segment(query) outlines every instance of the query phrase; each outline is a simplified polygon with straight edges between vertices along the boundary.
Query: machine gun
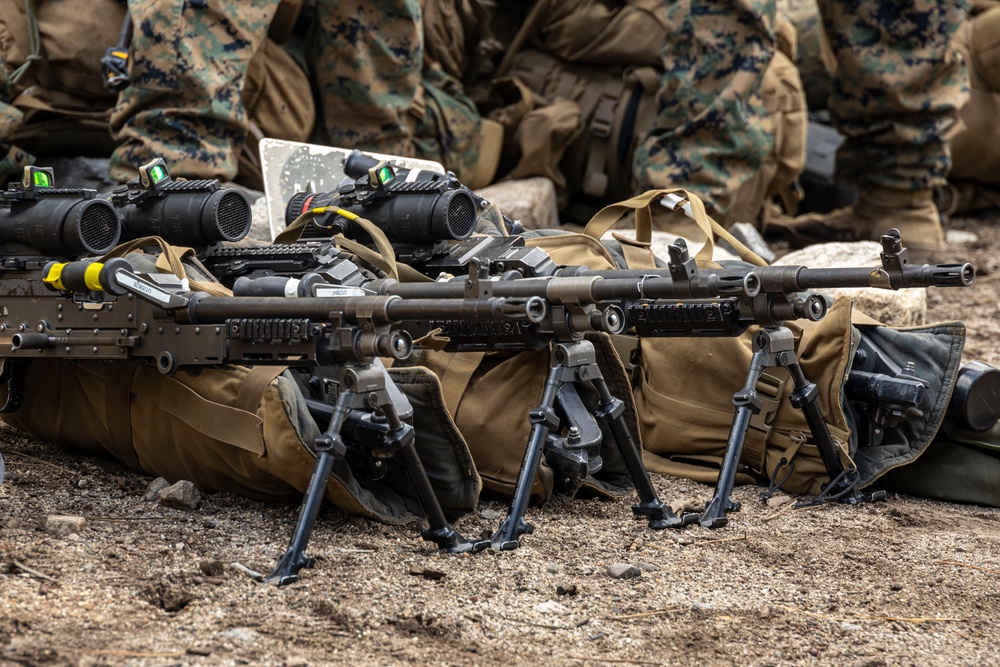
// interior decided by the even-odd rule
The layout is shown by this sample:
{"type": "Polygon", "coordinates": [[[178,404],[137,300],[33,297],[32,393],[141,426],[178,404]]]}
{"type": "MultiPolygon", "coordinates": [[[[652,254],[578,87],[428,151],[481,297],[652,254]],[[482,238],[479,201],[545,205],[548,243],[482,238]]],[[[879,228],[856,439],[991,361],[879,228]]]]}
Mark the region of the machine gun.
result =
{"type": "MultiPolygon", "coordinates": [[[[588,297],[608,312],[620,313],[624,320],[623,329],[646,337],[738,336],[753,326],[759,327],[753,338],[754,354],[745,387],[734,395],[735,414],[716,491],[698,521],[707,528],[726,525],[726,513],[740,508],[730,497],[737,467],[751,419],[760,412],[763,404],[755,386],[766,368],[780,366],[787,368],[794,380],[793,404],[803,411],[830,477],[824,496],[851,503],[877,499],[877,494],[862,494],[855,489],[858,471],[844,469],[816,402],[818,390],[803,374],[794,353],[794,339],[784,322],[794,319],[820,320],[826,313],[826,300],[810,291],[838,287],[870,287],[893,290],[915,287],[971,286],[975,272],[970,264],[912,265],[898,231],[890,230],[882,239],[881,266],[814,269],[803,267],[753,267],[698,271],[682,240],[670,246],[668,266],[661,270],[591,270],[584,267],[559,267],[539,248],[526,248],[518,237],[460,238],[404,248],[405,258],[426,275],[460,275],[473,258],[490,269],[490,294],[508,296],[538,293],[538,278],[599,277],[588,297]],[[617,310],[607,308],[612,301],[617,310]]],[[[458,323],[443,323],[455,349],[474,347],[472,328],[458,323]]],[[[393,288],[403,294],[421,294],[421,284],[400,284],[393,288]]],[[[495,331],[484,337],[487,350],[500,347],[495,331]]],[[[683,525],[688,521],[683,518],[668,525],[683,525]]]]}
{"type": "Polygon", "coordinates": [[[328,413],[329,423],[313,445],[317,459],[291,544],[268,580],[279,585],[295,580],[300,569],[313,563],[304,553],[334,461],[361,440],[379,457],[400,453],[429,525],[421,535],[449,552],[475,551],[489,544],[463,539],[446,519],[417,454],[412,427],[403,421],[409,406],[376,357],[405,358],[412,350],[412,337],[399,326],[402,322],[449,318],[515,321],[542,317],[545,304],[539,299],[519,301],[494,297],[414,299],[382,295],[289,299],[282,297],[215,296],[190,290],[186,277],[142,271],[126,259],[75,259],[81,249],[97,253],[109,250],[122,232],[115,208],[89,191],[58,191],[52,188],[51,172],[28,167],[23,181],[0,198],[0,259],[0,342],[4,364],[0,381],[8,389],[0,412],[15,411],[23,399],[31,359],[140,360],[168,375],[185,368],[239,364],[337,368],[338,396],[328,413]],[[369,432],[352,440],[345,436],[360,428],[369,432]],[[383,424],[364,416],[378,414],[383,424]]]}

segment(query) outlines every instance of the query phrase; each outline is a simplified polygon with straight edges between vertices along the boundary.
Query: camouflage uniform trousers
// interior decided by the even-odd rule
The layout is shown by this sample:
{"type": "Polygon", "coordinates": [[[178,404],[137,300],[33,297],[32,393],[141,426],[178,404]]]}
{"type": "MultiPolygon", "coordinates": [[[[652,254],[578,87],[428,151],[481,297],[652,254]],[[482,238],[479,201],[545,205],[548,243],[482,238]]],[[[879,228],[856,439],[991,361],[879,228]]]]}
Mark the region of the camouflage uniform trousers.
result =
{"type": "MultiPolygon", "coordinates": [[[[927,189],[943,184],[950,165],[948,139],[961,127],[957,114],[968,97],[968,78],[963,64],[949,44],[968,8],[965,0],[917,0],[912,2],[845,0],[820,0],[820,10],[837,65],[829,107],[845,141],[837,156],[838,176],[846,181],[911,191],[927,189]]],[[[663,50],[664,74],[658,95],[660,108],[656,121],[635,152],[633,168],[640,189],[685,187],[698,193],[717,217],[725,214],[732,193],[752,176],[771,149],[773,138],[755,118],[765,112],[756,91],[773,53],[775,12],[774,0],[693,0],[666,7],[669,39],[663,50]]]]}
{"type": "MultiPolygon", "coordinates": [[[[237,174],[237,154],[247,134],[248,120],[240,95],[249,60],[264,38],[278,0],[245,0],[219,3],[191,0],[129,0],[134,25],[132,83],[121,95],[111,118],[112,136],[122,142],[111,158],[111,177],[121,181],[135,175],[137,167],[156,157],[163,157],[174,175],[230,180],[237,174]]],[[[309,62],[320,96],[323,135],[331,145],[439,160],[460,175],[475,163],[479,116],[456,82],[437,68],[425,65],[418,0],[384,0],[360,5],[320,0],[308,50],[309,62]]]]}

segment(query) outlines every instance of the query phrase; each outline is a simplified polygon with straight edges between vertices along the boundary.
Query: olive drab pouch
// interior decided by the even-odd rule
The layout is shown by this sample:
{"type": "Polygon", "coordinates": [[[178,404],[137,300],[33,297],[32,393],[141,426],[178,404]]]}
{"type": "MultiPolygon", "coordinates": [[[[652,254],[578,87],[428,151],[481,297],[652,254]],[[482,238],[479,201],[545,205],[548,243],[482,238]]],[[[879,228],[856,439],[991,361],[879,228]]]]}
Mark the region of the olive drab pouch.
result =
{"type": "Polygon", "coordinates": [[[967,503],[1000,508],[1000,423],[985,431],[961,431],[951,436],[939,435],[917,460],[910,464],[890,471],[878,483],[883,489],[944,501],[967,503]]]}
{"type": "MultiPolygon", "coordinates": [[[[957,322],[895,330],[854,311],[849,298],[838,299],[819,322],[791,321],[785,323],[794,336],[796,355],[806,376],[818,389],[817,402],[843,465],[857,465],[860,486],[869,485],[886,472],[914,460],[927,447],[941,426],[957,375],[965,336],[964,326],[957,322]],[[919,415],[909,418],[880,438],[859,442],[858,431],[867,417],[844,390],[861,341],[866,341],[901,368],[912,362],[918,376],[928,382],[919,415]]],[[[734,417],[733,395],[745,384],[751,356],[752,328],[740,337],[643,337],[617,345],[633,368],[633,390],[648,470],[688,478],[707,483],[715,483],[734,417]]],[[[751,420],[736,483],[763,483],[796,494],[819,494],[829,477],[803,412],[791,404],[792,379],[784,368],[767,368],[755,386],[763,407],[751,420]]],[[[708,216],[698,198],[680,189],[649,192],[602,210],[587,226],[586,233],[599,237],[629,211],[635,212],[637,243],[649,242],[651,228],[691,230],[692,218],[707,240],[695,257],[702,270],[719,266],[710,260],[717,237],[726,240],[749,266],[764,263],[708,216]],[[690,209],[689,215],[678,205],[668,209],[658,202],[668,194],[678,196],[690,209]]],[[[630,268],[651,268],[652,256],[630,251],[626,256],[630,268]]]]}
{"type": "MultiPolygon", "coordinates": [[[[39,437],[119,459],[131,468],[172,481],[190,480],[202,491],[226,491],[261,500],[300,502],[312,474],[316,456],[312,445],[326,425],[310,408],[300,387],[309,381],[309,370],[272,366],[226,365],[222,367],[185,368],[169,376],[140,361],[89,362],[42,358],[29,361],[24,398],[18,410],[0,415],[4,422],[39,437]]],[[[416,449],[445,513],[453,517],[469,512],[477,505],[481,484],[467,446],[448,413],[437,377],[420,368],[388,369],[388,373],[411,407],[416,449]]],[[[359,448],[349,448],[349,456],[335,459],[324,497],[346,512],[390,523],[404,523],[423,519],[419,502],[399,457],[388,458],[386,474],[375,479],[368,472],[369,462],[359,448]]],[[[224,291],[183,255],[166,245],[156,265],[152,255],[132,252],[125,257],[140,273],[168,269],[180,261],[193,287],[224,291]],[[172,253],[173,263],[161,261],[172,253]]]]}

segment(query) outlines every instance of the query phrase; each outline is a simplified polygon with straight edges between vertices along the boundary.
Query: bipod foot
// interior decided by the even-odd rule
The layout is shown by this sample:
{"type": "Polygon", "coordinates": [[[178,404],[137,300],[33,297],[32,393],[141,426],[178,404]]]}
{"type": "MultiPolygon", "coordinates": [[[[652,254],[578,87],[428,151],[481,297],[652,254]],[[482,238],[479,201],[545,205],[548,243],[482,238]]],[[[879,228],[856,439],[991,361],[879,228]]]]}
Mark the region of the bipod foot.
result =
{"type": "Polygon", "coordinates": [[[449,526],[435,529],[426,529],[421,532],[421,537],[426,541],[433,542],[442,550],[448,553],[477,553],[491,546],[491,540],[477,540],[471,541],[466,539],[459,533],[449,526]]]}
{"type": "Polygon", "coordinates": [[[666,505],[657,498],[651,501],[640,503],[632,506],[633,514],[637,517],[648,517],[648,527],[654,530],[660,530],[668,528],[679,528],[690,524],[698,520],[698,514],[688,513],[678,516],[666,505]]]}
{"type": "Polygon", "coordinates": [[[491,548],[495,551],[511,551],[520,547],[519,536],[525,534],[530,534],[534,532],[534,526],[520,518],[515,519],[514,515],[508,515],[506,519],[502,522],[499,528],[490,540],[491,548]]]}
{"type": "Polygon", "coordinates": [[[717,499],[713,498],[706,506],[705,510],[697,520],[700,525],[706,528],[713,529],[724,527],[728,524],[727,512],[738,512],[741,508],[740,502],[730,499],[717,499]]]}
{"type": "Polygon", "coordinates": [[[311,568],[317,563],[315,559],[307,556],[300,550],[290,547],[281,557],[273,571],[261,581],[278,587],[299,581],[299,571],[303,568],[311,568]]]}

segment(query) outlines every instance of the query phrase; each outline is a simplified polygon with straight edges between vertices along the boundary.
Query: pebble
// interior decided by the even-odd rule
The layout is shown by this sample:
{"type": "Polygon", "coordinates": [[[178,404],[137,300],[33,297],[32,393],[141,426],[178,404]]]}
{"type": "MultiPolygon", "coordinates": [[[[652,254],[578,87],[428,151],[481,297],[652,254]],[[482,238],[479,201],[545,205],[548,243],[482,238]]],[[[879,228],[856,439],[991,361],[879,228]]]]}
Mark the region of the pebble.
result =
{"type": "Polygon", "coordinates": [[[481,518],[492,521],[498,520],[501,518],[501,514],[499,511],[491,509],[482,509],[478,512],[481,518]]]}
{"type": "Polygon", "coordinates": [[[557,615],[567,615],[571,612],[567,607],[557,602],[549,600],[534,605],[533,610],[539,613],[557,615]]]}
{"type": "Polygon", "coordinates": [[[783,506],[795,502],[795,498],[785,495],[778,495],[769,497],[766,502],[769,507],[774,508],[783,506]]]}
{"type": "Polygon", "coordinates": [[[199,562],[199,568],[201,572],[207,576],[221,576],[224,572],[224,564],[219,560],[204,560],[199,562]]]}
{"type": "Polygon", "coordinates": [[[183,480],[160,490],[157,494],[157,498],[162,505],[173,508],[192,511],[198,508],[202,499],[201,493],[197,489],[191,481],[183,480]]]}
{"type": "Polygon", "coordinates": [[[627,579],[641,576],[642,571],[638,566],[622,563],[614,563],[607,566],[606,571],[608,575],[615,579],[627,579]]]}
{"type": "Polygon", "coordinates": [[[45,532],[51,535],[59,537],[66,537],[72,534],[78,534],[82,531],[86,524],[86,519],[80,516],[62,515],[50,515],[46,517],[44,528],[45,532]]]}
{"type": "Polygon", "coordinates": [[[170,483],[164,478],[158,477],[151,482],[150,482],[143,496],[143,500],[150,502],[156,500],[159,492],[160,491],[170,486],[170,483]]]}

